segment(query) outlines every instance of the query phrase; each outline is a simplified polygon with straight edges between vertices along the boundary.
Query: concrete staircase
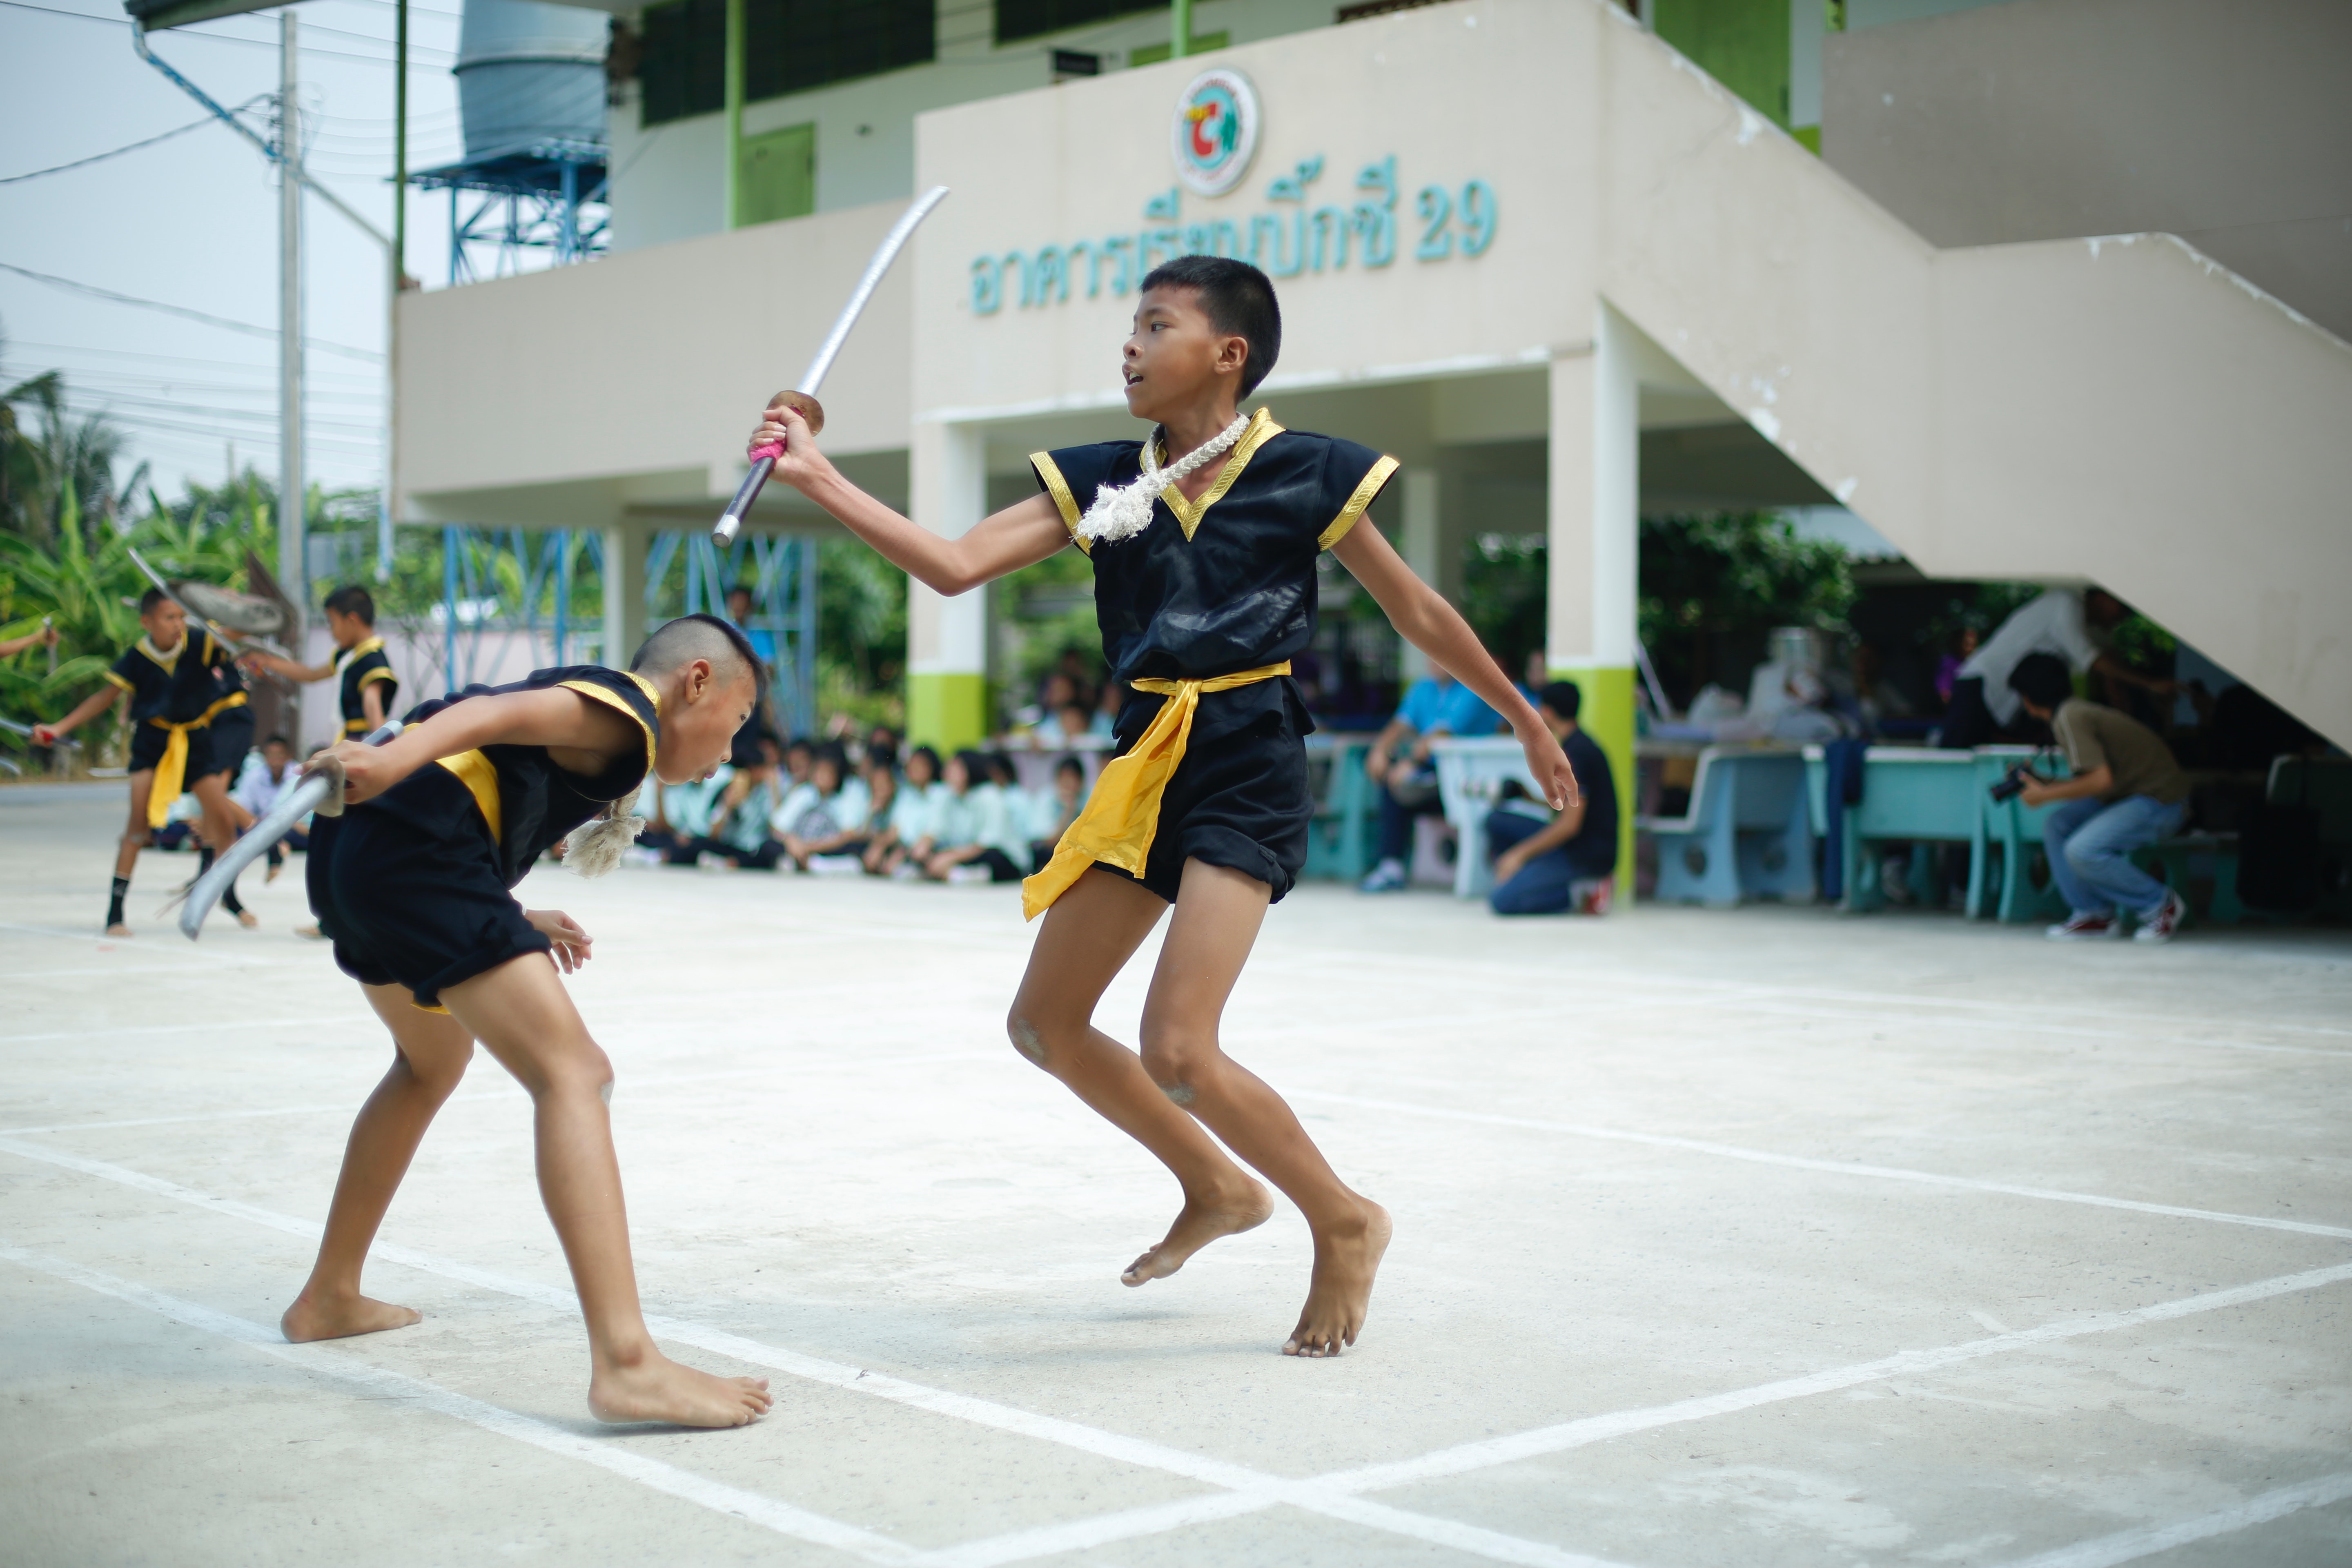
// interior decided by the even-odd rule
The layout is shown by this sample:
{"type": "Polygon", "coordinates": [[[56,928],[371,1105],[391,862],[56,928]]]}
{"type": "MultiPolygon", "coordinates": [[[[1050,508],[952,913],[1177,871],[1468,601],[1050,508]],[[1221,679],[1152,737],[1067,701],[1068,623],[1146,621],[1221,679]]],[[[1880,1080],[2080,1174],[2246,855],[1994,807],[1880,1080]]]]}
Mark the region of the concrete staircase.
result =
{"type": "Polygon", "coordinates": [[[1672,49],[1614,13],[1602,42],[1603,292],[1613,306],[1923,568],[1940,576],[2095,582],[2116,592],[2340,745],[2352,740],[2352,347],[2169,235],[2138,235],[1937,250],[1672,49]]]}

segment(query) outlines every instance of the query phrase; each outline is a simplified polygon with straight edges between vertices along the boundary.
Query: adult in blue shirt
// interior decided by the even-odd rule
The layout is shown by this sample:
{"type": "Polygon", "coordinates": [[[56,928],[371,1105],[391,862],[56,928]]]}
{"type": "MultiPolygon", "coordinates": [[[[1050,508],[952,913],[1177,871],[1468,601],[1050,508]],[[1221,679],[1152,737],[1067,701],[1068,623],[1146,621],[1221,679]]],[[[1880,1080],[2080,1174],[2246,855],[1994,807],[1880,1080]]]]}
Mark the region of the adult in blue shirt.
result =
{"type": "Polygon", "coordinates": [[[1380,836],[1378,864],[1360,887],[1366,892],[1396,891],[1406,887],[1414,818],[1442,811],[1430,742],[1442,736],[1470,738],[1493,734],[1500,726],[1499,717],[1474,692],[1433,661],[1428,675],[1410,687],[1399,709],[1370,749],[1365,763],[1367,775],[1379,790],[1380,836]]]}
{"type": "Polygon", "coordinates": [[[1558,814],[1546,810],[1540,802],[1512,801],[1491,813],[1486,821],[1495,880],[1489,901],[1497,914],[1604,913],[1611,900],[1619,845],[1619,826],[1614,782],[1605,752],[1578,724],[1581,692],[1571,681],[1547,684],[1537,704],[1539,717],[1561,745],[1578,782],[1580,801],[1558,814]]]}

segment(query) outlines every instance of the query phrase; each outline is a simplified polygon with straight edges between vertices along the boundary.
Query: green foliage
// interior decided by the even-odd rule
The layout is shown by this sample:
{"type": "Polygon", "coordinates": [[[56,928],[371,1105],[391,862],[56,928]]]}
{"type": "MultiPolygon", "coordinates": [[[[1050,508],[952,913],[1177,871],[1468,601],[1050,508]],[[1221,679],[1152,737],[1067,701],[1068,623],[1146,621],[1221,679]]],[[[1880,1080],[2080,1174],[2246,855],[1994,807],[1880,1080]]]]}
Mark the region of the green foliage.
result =
{"type": "Polygon", "coordinates": [[[1518,679],[1531,653],[1543,649],[1547,644],[1548,552],[1546,536],[1490,533],[1476,536],[1465,557],[1461,607],[1463,615],[1506,672],[1518,679]]]}
{"type": "Polygon", "coordinates": [[[1788,626],[1842,630],[1857,595],[1848,555],[1840,544],[1799,539],[1788,519],[1771,511],[1645,519],[1640,523],[1639,632],[1675,700],[1684,702],[1705,679],[1744,676],[1771,627],[1788,626]],[[1710,651],[1717,644],[1748,651],[1746,658],[1717,658],[1710,651]]]}
{"type": "Polygon", "coordinates": [[[819,709],[825,715],[848,710],[862,723],[903,721],[903,681],[908,634],[908,578],[870,547],[856,538],[828,537],[818,545],[819,709]],[[900,717],[890,720],[884,710],[895,710],[900,717]]]}
{"type": "Polygon", "coordinates": [[[1002,719],[1034,701],[1047,672],[1057,663],[1066,648],[1076,648],[1097,673],[1106,667],[1093,594],[1093,566],[1087,554],[1068,548],[1001,579],[993,587],[999,644],[1002,719]]]}

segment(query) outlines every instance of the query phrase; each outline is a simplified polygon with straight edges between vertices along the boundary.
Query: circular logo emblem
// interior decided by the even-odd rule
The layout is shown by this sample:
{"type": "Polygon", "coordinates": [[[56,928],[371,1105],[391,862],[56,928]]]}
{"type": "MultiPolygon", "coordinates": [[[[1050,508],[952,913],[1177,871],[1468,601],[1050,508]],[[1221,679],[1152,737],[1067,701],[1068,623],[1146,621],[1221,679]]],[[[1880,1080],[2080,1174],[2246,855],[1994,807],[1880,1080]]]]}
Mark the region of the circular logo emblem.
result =
{"type": "Polygon", "coordinates": [[[1254,88],[1245,75],[1236,69],[1219,68],[1202,72],[1180,94],[1172,127],[1172,153],[1178,176],[1187,187],[1202,195],[1220,195],[1233,189],[1245,175],[1255,153],[1259,132],[1259,109],[1254,88]]]}

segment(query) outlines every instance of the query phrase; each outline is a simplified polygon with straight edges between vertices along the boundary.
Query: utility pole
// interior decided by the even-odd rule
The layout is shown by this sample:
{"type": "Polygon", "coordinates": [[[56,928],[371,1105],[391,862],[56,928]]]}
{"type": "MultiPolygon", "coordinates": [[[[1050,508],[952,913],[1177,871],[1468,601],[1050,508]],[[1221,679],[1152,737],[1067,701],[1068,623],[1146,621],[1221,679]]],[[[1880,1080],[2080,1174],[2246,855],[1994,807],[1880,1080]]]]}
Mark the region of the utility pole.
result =
{"type": "Polygon", "coordinates": [[[1191,55],[1192,27],[1192,0],[1171,0],[1171,58],[1181,58],[1191,55]]]}
{"type": "Polygon", "coordinates": [[[301,211],[301,142],[299,122],[297,20],[291,5],[280,13],[281,53],[278,159],[280,176],[280,446],[278,517],[278,574],[281,587],[299,617],[289,638],[298,657],[303,657],[309,608],[305,567],[305,495],[303,416],[303,336],[301,211]]]}
{"type": "Polygon", "coordinates": [[[383,473],[380,501],[375,579],[380,584],[389,581],[393,572],[397,485],[398,309],[405,279],[405,203],[407,174],[406,143],[408,86],[409,0],[397,0],[395,50],[395,129],[393,232],[389,248],[383,473]]]}

